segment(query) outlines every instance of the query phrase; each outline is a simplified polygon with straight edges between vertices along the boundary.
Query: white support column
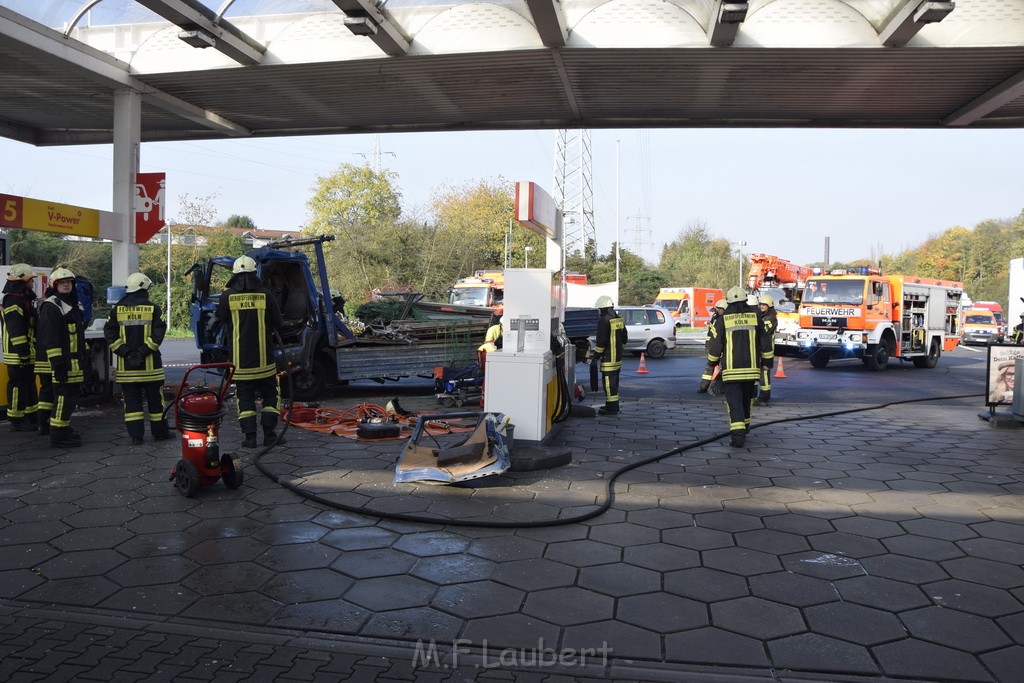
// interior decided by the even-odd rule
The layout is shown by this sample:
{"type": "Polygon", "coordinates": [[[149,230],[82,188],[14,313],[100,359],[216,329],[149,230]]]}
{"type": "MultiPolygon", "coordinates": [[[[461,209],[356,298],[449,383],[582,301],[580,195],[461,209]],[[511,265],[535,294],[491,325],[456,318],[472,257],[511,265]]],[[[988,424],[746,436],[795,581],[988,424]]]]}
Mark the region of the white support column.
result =
{"type": "Polygon", "coordinates": [[[135,91],[124,89],[114,93],[113,152],[113,212],[124,218],[123,241],[113,241],[112,258],[112,286],[124,285],[128,275],[139,270],[139,247],[134,241],[135,231],[135,183],[140,161],[141,117],[141,95],[135,91]]]}

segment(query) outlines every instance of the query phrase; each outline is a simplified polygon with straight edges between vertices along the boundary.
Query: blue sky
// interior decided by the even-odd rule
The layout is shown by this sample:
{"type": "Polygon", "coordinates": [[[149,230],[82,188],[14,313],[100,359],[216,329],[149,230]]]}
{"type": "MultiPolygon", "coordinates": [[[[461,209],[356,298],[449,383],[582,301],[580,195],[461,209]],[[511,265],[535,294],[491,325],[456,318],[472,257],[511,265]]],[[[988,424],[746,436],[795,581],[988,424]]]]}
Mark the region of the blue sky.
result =
{"type": "MultiPolygon", "coordinates": [[[[655,262],[661,246],[686,228],[702,222],[712,234],[746,243],[745,253],[766,251],[803,264],[823,258],[825,237],[829,237],[832,261],[898,252],[956,225],[972,227],[984,219],[1014,217],[1024,209],[1024,188],[1018,163],[1024,148],[1024,131],[675,129],[671,130],[593,130],[594,217],[600,249],[605,252],[615,238],[618,170],[619,228],[623,245],[631,248],[639,242],[641,255],[655,262]]],[[[373,162],[374,135],[312,137],[142,144],[141,171],[168,173],[169,217],[177,217],[181,198],[214,195],[219,220],[236,213],[250,216],[260,228],[289,229],[302,227],[308,217],[306,206],[315,177],[331,173],[340,164],[373,162]]],[[[398,133],[379,136],[380,165],[396,172],[406,214],[426,218],[431,196],[446,184],[458,186],[483,179],[534,180],[553,193],[555,131],[514,131],[458,133],[398,133]]],[[[37,148],[3,138],[0,148],[5,167],[0,192],[107,210],[111,208],[111,146],[37,148]]]]}

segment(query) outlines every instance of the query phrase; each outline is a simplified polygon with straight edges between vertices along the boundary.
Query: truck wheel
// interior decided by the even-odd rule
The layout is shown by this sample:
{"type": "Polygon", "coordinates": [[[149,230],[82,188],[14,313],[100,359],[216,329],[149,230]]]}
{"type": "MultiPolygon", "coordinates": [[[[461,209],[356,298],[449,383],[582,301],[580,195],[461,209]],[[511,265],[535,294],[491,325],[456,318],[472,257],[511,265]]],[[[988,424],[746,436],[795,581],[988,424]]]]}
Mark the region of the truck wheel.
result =
{"type": "Polygon", "coordinates": [[[659,359],[663,358],[667,350],[666,344],[662,340],[656,339],[649,342],[646,351],[646,356],[652,359],[659,359]]]}
{"type": "Polygon", "coordinates": [[[941,350],[937,339],[933,339],[929,348],[928,356],[924,357],[918,357],[913,359],[913,363],[916,368],[929,369],[936,367],[939,358],[941,354],[941,350]]]}
{"type": "Polygon", "coordinates": [[[889,342],[887,339],[883,339],[878,345],[869,345],[865,357],[867,360],[866,364],[869,369],[873,371],[882,371],[886,369],[890,355],[889,342]]]}
{"type": "Polygon", "coordinates": [[[830,359],[827,353],[820,351],[815,351],[810,355],[808,359],[812,367],[817,368],[823,368],[827,366],[830,359]]]}
{"type": "Polygon", "coordinates": [[[297,401],[310,401],[319,398],[328,384],[329,371],[325,363],[319,360],[314,360],[309,371],[301,369],[289,375],[289,381],[291,385],[292,398],[297,401]]]}

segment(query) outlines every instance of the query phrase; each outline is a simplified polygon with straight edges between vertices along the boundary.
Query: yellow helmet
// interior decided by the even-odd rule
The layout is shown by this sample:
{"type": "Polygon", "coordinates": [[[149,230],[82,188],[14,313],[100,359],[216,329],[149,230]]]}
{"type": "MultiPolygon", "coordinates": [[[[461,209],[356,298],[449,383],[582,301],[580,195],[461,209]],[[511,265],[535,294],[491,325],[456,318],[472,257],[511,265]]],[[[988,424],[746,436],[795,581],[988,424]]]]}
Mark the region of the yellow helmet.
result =
{"type": "Polygon", "coordinates": [[[250,256],[241,256],[234,261],[232,270],[234,274],[245,273],[256,273],[256,262],[250,256]]]}
{"type": "Polygon", "coordinates": [[[726,294],[726,300],[728,304],[746,301],[747,297],[746,291],[742,287],[736,286],[729,289],[726,294]]]}
{"type": "Polygon", "coordinates": [[[50,280],[51,284],[55,284],[61,280],[70,279],[74,280],[76,277],[72,271],[66,268],[61,267],[53,270],[50,275],[50,280]]]}
{"type": "Polygon", "coordinates": [[[19,280],[27,282],[34,278],[35,276],[30,265],[23,263],[19,263],[11,266],[10,270],[7,276],[7,280],[19,280]]]}
{"type": "Polygon", "coordinates": [[[126,291],[129,293],[135,292],[141,289],[148,290],[153,284],[150,278],[142,273],[134,273],[127,278],[126,285],[126,291]]]}
{"type": "Polygon", "coordinates": [[[614,303],[611,297],[607,295],[602,295],[598,297],[595,303],[595,307],[599,309],[606,308],[614,307],[614,303]]]}
{"type": "Polygon", "coordinates": [[[774,298],[771,296],[766,294],[759,297],[759,304],[763,304],[773,308],[775,304],[774,298]]]}

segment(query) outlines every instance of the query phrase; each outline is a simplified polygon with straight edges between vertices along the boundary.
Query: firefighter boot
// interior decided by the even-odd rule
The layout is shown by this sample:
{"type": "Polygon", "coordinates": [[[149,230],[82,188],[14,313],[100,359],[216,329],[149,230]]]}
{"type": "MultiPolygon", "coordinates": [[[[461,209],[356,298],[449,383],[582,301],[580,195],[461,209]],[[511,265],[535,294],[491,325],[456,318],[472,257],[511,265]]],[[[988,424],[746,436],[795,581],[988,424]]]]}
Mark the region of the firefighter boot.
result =
{"type": "Polygon", "coordinates": [[[55,427],[50,429],[50,446],[56,448],[72,448],[79,447],[83,444],[80,439],[75,439],[72,435],[70,427],[55,427]]]}
{"type": "Polygon", "coordinates": [[[155,441],[164,441],[172,438],[166,420],[160,420],[151,422],[151,432],[155,441]]]}
{"type": "Polygon", "coordinates": [[[745,442],[746,434],[746,430],[744,429],[732,431],[730,434],[731,435],[730,444],[733,447],[743,447],[745,442]]]}
{"type": "Polygon", "coordinates": [[[762,389],[754,403],[758,405],[768,406],[770,402],[771,398],[771,390],[766,390],[762,389]]]}
{"type": "Polygon", "coordinates": [[[256,448],[257,446],[256,434],[253,432],[245,432],[244,435],[244,439],[242,445],[243,448],[256,448]]]}
{"type": "Polygon", "coordinates": [[[263,431],[264,435],[263,446],[269,446],[276,443],[280,445],[288,442],[282,437],[280,439],[274,429],[265,427],[263,431]]]}
{"type": "Polygon", "coordinates": [[[49,426],[50,411],[46,410],[40,410],[37,412],[38,430],[39,435],[45,436],[50,434],[50,424],[49,426]]]}
{"type": "Polygon", "coordinates": [[[618,415],[620,412],[618,404],[611,404],[605,405],[599,408],[597,412],[601,415],[618,415]]]}
{"type": "Polygon", "coordinates": [[[697,393],[708,393],[711,383],[711,381],[702,379],[697,390],[697,393]]]}
{"type": "Polygon", "coordinates": [[[10,417],[9,420],[12,426],[12,431],[17,432],[24,432],[35,431],[35,429],[31,423],[24,417],[10,417]]]}

